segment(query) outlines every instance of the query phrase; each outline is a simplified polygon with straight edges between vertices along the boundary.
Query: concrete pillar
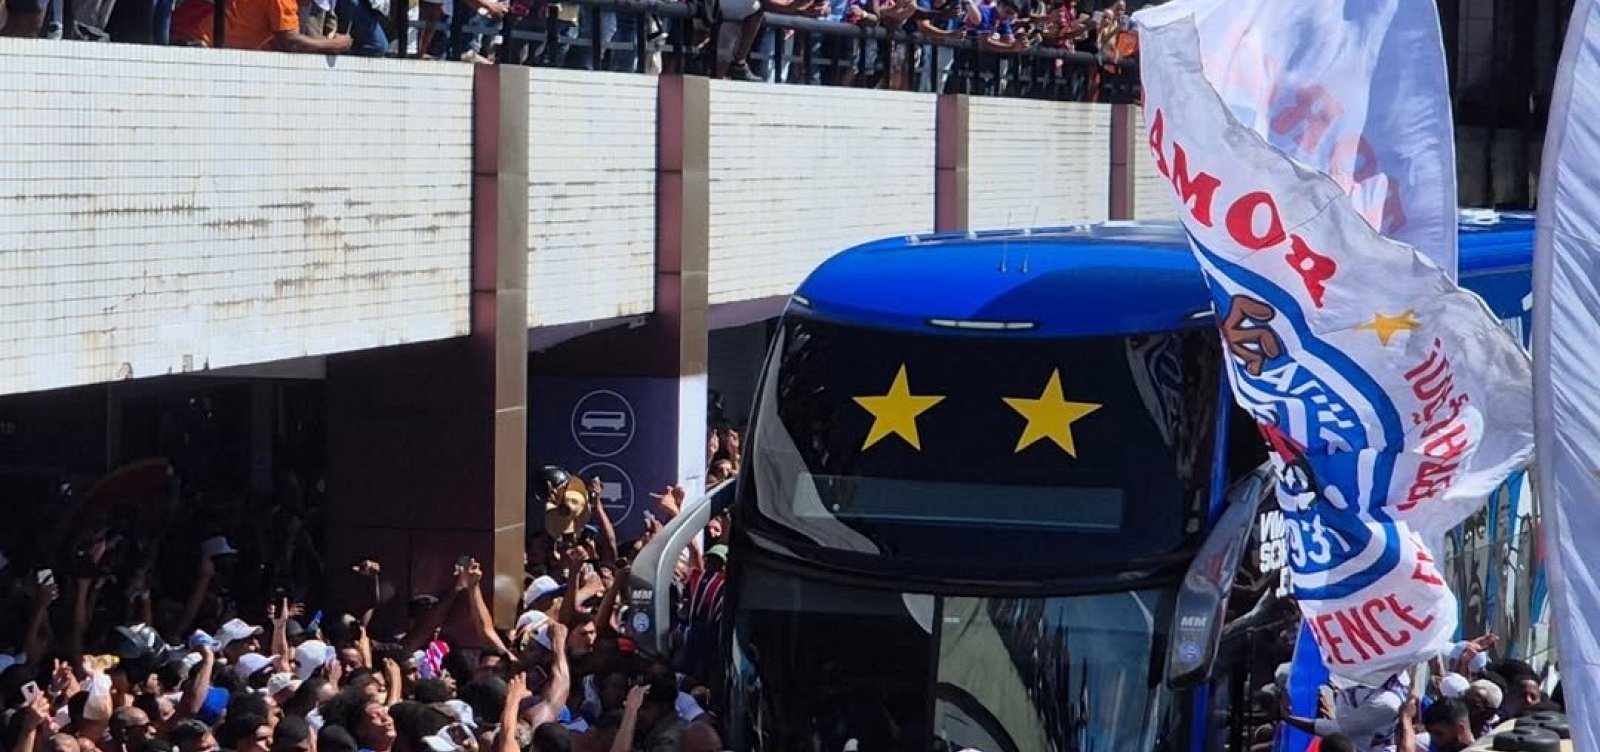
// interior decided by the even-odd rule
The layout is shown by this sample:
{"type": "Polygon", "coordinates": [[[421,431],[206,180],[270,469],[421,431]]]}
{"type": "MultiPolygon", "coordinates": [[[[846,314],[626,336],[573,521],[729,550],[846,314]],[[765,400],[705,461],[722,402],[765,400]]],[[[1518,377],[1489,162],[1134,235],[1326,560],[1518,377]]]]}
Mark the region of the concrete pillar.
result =
{"type": "MultiPolygon", "coordinates": [[[[470,336],[436,343],[362,352],[328,358],[326,382],[329,511],[328,535],[330,586],[342,604],[358,603],[363,594],[347,568],[365,555],[382,558],[386,583],[401,595],[447,588],[456,557],[469,554],[484,562],[491,578],[496,623],[511,625],[522,589],[527,439],[527,390],[528,92],[527,69],[514,66],[479,66],[475,73],[475,94],[472,268],[470,336]]],[[[383,616],[398,618],[405,599],[396,598],[383,616]]]]}
{"type": "Polygon", "coordinates": [[[1113,104],[1111,112],[1110,139],[1110,174],[1109,179],[1110,197],[1107,217],[1112,220],[1130,220],[1134,218],[1135,205],[1134,154],[1134,140],[1138,137],[1137,115],[1132,104],[1113,104]]]}
{"type": "Polygon", "coordinates": [[[703,489],[706,439],[706,384],[708,337],[710,83],[706,78],[666,75],[659,78],[658,118],[656,270],[654,308],[643,326],[614,328],[574,339],[533,355],[530,367],[530,461],[557,464],[587,479],[597,475],[604,481],[607,508],[624,541],[643,531],[644,515],[655,509],[648,494],[679,482],[693,495],[703,489]]]}
{"type": "Polygon", "coordinates": [[[939,232],[959,231],[969,228],[969,100],[967,95],[955,94],[943,94],[938,97],[936,108],[936,143],[935,230],[939,232]]]}

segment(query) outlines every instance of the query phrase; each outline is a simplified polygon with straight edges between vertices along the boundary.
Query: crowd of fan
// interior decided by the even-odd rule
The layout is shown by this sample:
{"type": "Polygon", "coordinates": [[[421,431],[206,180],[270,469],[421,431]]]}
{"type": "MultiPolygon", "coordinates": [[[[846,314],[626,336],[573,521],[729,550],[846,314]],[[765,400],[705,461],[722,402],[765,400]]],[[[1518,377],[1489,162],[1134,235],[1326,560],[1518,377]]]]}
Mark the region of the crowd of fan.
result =
{"type": "MultiPolygon", "coordinates": [[[[1118,63],[1135,55],[1136,43],[1128,28],[1126,0],[687,0],[695,10],[685,54],[666,65],[673,70],[750,80],[787,80],[908,89],[915,79],[941,90],[950,88],[950,63],[961,73],[963,54],[953,54],[937,71],[929,59],[933,39],[971,40],[977,49],[1010,54],[1034,48],[1093,53],[1098,65],[1052,59],[1039,64],[1088,76],[1118,71],[1118,63]],[[898,33],[902,43],[874,42],[855,34],[797,39],[793,30],[762,34],[767,15],[799,16],[836,22],[841,33],[852,27],[875,27],[898,33]],[[808,70],[774,60],[800,58],[803,52],[822,62],[808,70]]],[[[403,33],[407,56],[482,62],[494,61],[589,69],[662,71],[666,26],[660,17],[548,0],[225,0],[223,46],[237,49],[373,56],[396,56],[403,33]],[[589,48],[591,36],[600,37],[600,55],[589,48]]],[[[56,36],[159,45],[215,46],[215,0],[4,0],[0,36],[56,36]]]]}
{"type": "MultiPolygon", "coordinates": [[[[1320,752],[1458,752],[1471,749],[1490,749],[1497,733],[1541,729],[1550,732],[1547,741],[1552,744],[1565,735],[1564,707],[1559,683],[1547,698],[1539,674],[1526,662],[1509,659],[1491,662],[1490,654],[1499,640],[1492,634],[1456,644],[1447,656],[1436,661],[1424,686],[1413,687],[1410,672],[1398,673],[1382,686],[1327,687],[1315,717],[1296,716],[1287,706],[1287,695],[1279,686],[1269,687],[1263,704],[1276,705],[1279,722],[1317,737],[1320,752]]],[[[1262,748],[1270,744],[1274,729],[1266,725],[1256,737],[1262,748]]]]}
{"type": "MultiPolygon", "coordinates": [[[[531,536],[519,613],[511,629],[496,629],[482,565],[467,556],[437,576],[443,591],[409,598],[402,623],[384,624],[375,615],[394,589],[379,562],[371,559],[329,566],[331,575],[355,578],[370,597],[340,612],[320,595],[321,561],[306,525],[305,491],[295,484],[271,508],[232,513],[200,494],[173,493],[163,509],[117,504],[89,516],[70,512],[44,521],[26,537],[37,545],[8,544],[11,556],[0,555],[0,752],[502,752],[720,750],[722,746],[705,685],[720,597],[728,517],[716,517],[679,564],[678,592],[682,609],[669,655],[647,655],[622,633],[626,606],[619,601],[631,557],[683,506],[685,490],[674,485],[658,495],[642,541],[618,541],[596,487],[592,488],[588,534],[531,536]]],[[[739,434],[724,427],[712,433],[707,474],[717,480],[738,471],[739,434]]],[[[531,495],[560,495],[571,478],[549,466],[532,475],[531,495]]]]}

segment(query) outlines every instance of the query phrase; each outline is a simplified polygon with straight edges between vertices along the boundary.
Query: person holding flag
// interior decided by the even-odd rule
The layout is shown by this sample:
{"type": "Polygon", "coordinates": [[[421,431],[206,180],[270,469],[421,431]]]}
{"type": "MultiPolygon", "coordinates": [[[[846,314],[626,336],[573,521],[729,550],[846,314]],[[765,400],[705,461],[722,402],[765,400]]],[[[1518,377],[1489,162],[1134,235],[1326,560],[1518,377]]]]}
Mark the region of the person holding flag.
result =
{"type": "Polygon", "coordinates": [[[1532,458],[1531,375],[1528,357],[1477,297],[1454,284],[1456,209],[1448,93],[1436,11],[1431,0],[1312,0],[1286,5],[1265,0],[1178,0],[1134,14],[1141,45],[1148,145],[1155,167],[1168,183],[1209,288],[1228,356],[1227,370],[1236,401],[1258,424],[1278,474],[1278,499],[1288,521],[1293,592],[1320,663],[1351,708],[1337,723],[1290,722],[1305,732],[1358,731],[1357,748],[1393,750],[1405,671],[1450,649],[1457,629],[1457,600],[1441,576],[1432,551],[1445,533],[1479,508],[1487,495],[1532,458]],[[1356,729],[1355,710],[1374,698],[1387,719],[1356,729]]]}

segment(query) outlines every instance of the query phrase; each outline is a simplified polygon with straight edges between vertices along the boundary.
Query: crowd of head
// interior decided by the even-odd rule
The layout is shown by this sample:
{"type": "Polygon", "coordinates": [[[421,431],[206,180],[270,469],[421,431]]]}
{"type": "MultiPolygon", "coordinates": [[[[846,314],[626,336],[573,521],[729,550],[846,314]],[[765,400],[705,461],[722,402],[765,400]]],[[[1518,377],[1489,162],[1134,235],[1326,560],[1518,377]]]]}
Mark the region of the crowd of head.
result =
{"type": "MultiPolygon", "coordinates": [[[[186,476],[160,462],[121,478],[121,489],[167,480],[171,489],[165,498],[134,504],[79,499],[58,516],[26,520],[27,535],[6,535],[0,560],[0,752],[554,752],[562,750],[720,750],[722,746],[707,684],[713,662],[729,518],[719,515],[679,562],[676,596],[680,606],[669,649],[648,655],[623,633],[627,606],[620,597],[632,556],[682,510],[687,492],[675,485],[659,494],[642,540],[619,541],[595,486],[585,488],[593,523],[572,534],[531,534],[515,622],[496,627],[484,567],[468,556],[434,578],[451,584],[435,593],[397,594],[380,561],[322,562],[316,544],[314,494],[291,476],[278,501],[242,513],[233,502],[195,491],[198,464],[188,457],[186,476]],[[341,604],[324,595],[326,578],[343,576],[369,597],[341,604]],[[404,602],[392,624],[377,616],[392,599],[404,602]]],[[[723,423],[710,434],[708,475],[720,479],[738,471],[739,432],[723,423]]],[[[556,497],[584,485],[557,467],[533,472],[529,494],[556,497]]]]}
{"type": "MultiPolygon", "coordinates": [[[[1398,752],[1457,752],[1471,748],[1488,749],[1491,736],[1504,731],[1532,726],[1560,728],[1564,709],[1559,683],[1547,697],[1539,673],[1525,661],[1508,659],[1491,662],[1490,655],[1499,640],[1491,634],[1455,645],[1447,656],[1435,661],[1425,686],[1412,687],[1409,673],[1397,674],[1382,686],[1328,687],[1322,696],[1316,717],[1296,716],[1286,705],[1287,694],[1277,687],[1266,689],[1262,703],[1274,708],[1281,722],[1320,738],[1320,752],[1342,752],[1358,750],[1394,750],[1398,752]]],[[[1260,728],[1256,741],[1268,745],[1275,731],[1271,725],[1260,728]]]]}
{"type": "MultiPolygon", "coordinates": [[[[5,0],[0,6],[0,36],[54,36],[136,43],[382,57],[396,55],[475,62],[503,62],[573,68],[689,72],[736,78],[909,88],[914,78],[941,90],[951,88],[949,66],[929,66],[930,43],[939,40],[971,40],[977,50],[1014,54],[1033,48],[1095,54],[1097,64],[1050,59],[1048,66],[1087,75],[1119,71],[1118,64],[1135,56],[1137,43],[1129,28],[1127,0],[678,0],[694,8],[686,20],[687,38],[675,46],[664,44],[668,27],[660,15],[541,0],[421,0],[407,7],[390,0],[224,0],[222,39],[215,38],[217,0],[5,0]],[[779,14],[837,22],[837,35],[797,40],[792,30],[763,35],[766,18],[779,14]],[[898,33],[899,43],[868,41],[850,27],[875,27],[898,33]],[[792,61],[813,56],[821,62],[805,71],[792,61]],[[791,62],[774,64],[774,52],[791,62]]],[[[950,55],[947,64],[970,54],[950,55]]]]}

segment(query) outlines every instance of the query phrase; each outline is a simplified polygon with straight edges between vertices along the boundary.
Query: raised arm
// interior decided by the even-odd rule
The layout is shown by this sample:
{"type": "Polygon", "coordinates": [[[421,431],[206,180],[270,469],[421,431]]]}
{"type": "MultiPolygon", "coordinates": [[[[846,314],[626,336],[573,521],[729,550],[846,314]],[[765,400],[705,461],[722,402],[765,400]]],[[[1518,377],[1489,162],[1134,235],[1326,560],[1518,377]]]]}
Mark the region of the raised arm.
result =
{"type": "Polygon", "coordinates": [[[628,568],[619,568],[614,575],[611,584],[607,589],[596,612],[595,621],[597,628],[604,629],[613,628],[613,620],[622,590],[626,585],[629,574],[628,568]]]}
{"type": "Polygon", "coordinates": [[[1398,729],[1396,743],[1396,752],[1425,752],[1427,751],[1418,747],[1418,736],[1412,722],[1413,716],[1417,710],[1419,702],[1416,695],[1412,693],[1402,705],[1398,721],[1398,729]]]}
{"type": "Polygon", "coordinates": [[[40,730],[48,724],[51,714],[51,702],[47,693],[41,692],[20,710],[22,716],[20,733],[10,752],[34,752],[40,730]]]}
{"type": "Polygon", "coordinates": [[[530,695],[527,685],[527,674],[519,672],[508,681],[507,693],[505,703],[500,720],[500,730],[496,745],[496,752],[520,752],[516,731],[521,705],[530,695]]]}
{"type": "Polygon", "coordinates": [[[180,639],[189,633],[197,619],[216,572],[215,564],[211,557],[202,554],[198,565],[196,579],[177,626],[177,635],[180,639]]]}
{"type": "Polygon", "coordinates": [[[599,558],[602,563],[614,563],[618,555],[618,548],[615,530],[604,504],[599,498],[603,483],[597,475],[591,482],[596,499],[592,506],[595,510],[595,518],[599,529],[598,548],[599,558]]]}
{"type": "Polygon", "coordinates": [[[293,614],[289,599],[285,598],[268,606],[268,616],[272,629],[270,654],[277,657],[274,664],[274,672],[287,672],[292,670],[290,663],[291,650],[287,632],[287,624],[293,614]]]}
{"type": "Polygon", "coordinates": [[[492,611],[482,591],[481,584],[483,573],[481,564],[475,560],[470,560],[467,568],[464,573],[467,579],[467,592],[470,598],[474,623],[485,645],[501,654],[509,657],[516,655],[506,645],[494,627],[492,611]]]}
{"type": "Polygon", "coordinates": [[[201,710],[210,691],[215,665],[215,654],[208,646],[202,646],[199,651],[202,659],[195,669],[193,678],[188,689],[186,689],[177,708],[175,720],[188,717],[196,717],[201,710]]]}
{"type": "Polygon", "coordinates": [[[49,607],[59,594],[59,586],[52,580],[35,587],[35,599],[33,612],[24,641],[24,651],[28,662],[37,665],[43,658],[49,646],[49,607]]]}
{"type": "Polygon", "coordinates": [[[609,752],[630,752],[637,727],[638,715],[648,692],[648,686],[635,686],[629,690],[624,706],[624,714],[609,752]]]}
{"type": "Polygon", "coordinates": [[[406,635],[403,647],[403,654],[409,655],[424,649],[432,640],[435,633],[446,621],[462,594],[470,589],[467,570],[458,568],[455,574],[455,580],[450,591],[439,597],[437,604],[418,619],[414,629],[406,635]]]}
{"type": "Polygon", "coordinates": [[[534,729],[546,722],[558,721],[568,701],[571,687],[571,680],[566,651],[568,632],[566,625],[558,621],[552,621],[549,627],[549,639],[553,647],[554,661],[542,701],[528,711],[525,719],[534,729]]]}
{"type": "Polygon", "coordinates": [[[370,559],[364,559],[351,568],[355,574],[369,580],[370,592],[371,596],[368,608],[361,614],[360,621],[362,625],[369,625],[375,612],[382,600],[381,575],[381,565],[377,561],[370,559]]]}

